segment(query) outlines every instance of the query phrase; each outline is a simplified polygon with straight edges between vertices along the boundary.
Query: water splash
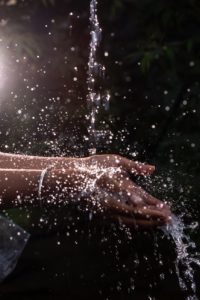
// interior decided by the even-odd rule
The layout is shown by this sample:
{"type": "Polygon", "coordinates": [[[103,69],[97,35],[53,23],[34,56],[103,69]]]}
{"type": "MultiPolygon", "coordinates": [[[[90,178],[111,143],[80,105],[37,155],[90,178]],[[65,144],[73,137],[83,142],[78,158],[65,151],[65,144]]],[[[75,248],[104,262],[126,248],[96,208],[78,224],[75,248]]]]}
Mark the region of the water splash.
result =
{"type": "Polygon", "coordinates": [[[102,96],[96,85],[96,80],[99,76],[103,76],[105,72],[105,67],[97,62],[97,50],[101,40],[101,36],[102,30],[99,23],[97,13],[97,0],[91,0],[90,5],[90,18],[91,30],[90,34],[91,36],[90,47],[90,51],[88,65],[88,77],[87,81],[88,89],[88,93],[87,97],[88,107],[90,111],[89,117],[90,123],[88,130],[90,147],[89,145],[89,153],[92,155],[96,153],[97,143],[97,138],[98,132],[96,129],[96,117],[98,113],[103,99],[103,106],[107,109],[109,108],[109,104],[110,96],[108,92],[102,96]]]}
{"type": "MultiPolygon", "coordinates": [[[[108,92],[106,96],[101,94],[97,87],[97,78],[105,73],[105,67],[97,62],[97,51],[100,44],[102,30],[100,27],[97,14],[97,0],[91,0],[90,5],[90,15],[91,33],[90,51],[88,65],[88,77],[87,81],[88,87],[88,93],[87,97],[88,107],[90,111],[89,117],[90,123],[88,130],[89,136],[89,154],[96,154],[98,135],[98,131],[96,128],[96,118],[99,112],[101,106],[102,100],[104,101],[103,106],[108,109],[110,97],[108,92]]],[[[200,266],[200,254],[197,252],[195,243],[191,240],[190,236],[186,232],[187,228],[181,219],[173,215],[172,223],[163,229],[164,233],[172,238],[176,248],[177,258],[176,256],[175,267],[180,288],[189,295],[186,300],[197,300],[196,289],[197,289],[194,278],[194,265],[200,266]]],[[[87,193],[96,190],[96,181],[90,180],[83,193],[87,193]]],[[[100,177],[104,173],[104,169],[99,175],[100,177]]],[[[96,167],[94,171],[96,172],[96,167]]]]}
{"type": "Polygon", "coordinates": [[[195,229],[198,225],[198,223],[195,223],[188,227],[184,224],[180,217],[179,218],[174,215],[173,214],[172,223],[165,228],[164,232],[172,238],[176,248],[177,258],[176,256],[175,266],[176,272],[178,279],[180,288],[185,292],[192,294],[186,298],[188,300],[197,300],[196,291],[196,286],[194,276],[194,267],[195,265],[200,267],[200,253],[197,252],[196,245],[191,239],[189,235],[186,232],[187,229],[195,229]]]}

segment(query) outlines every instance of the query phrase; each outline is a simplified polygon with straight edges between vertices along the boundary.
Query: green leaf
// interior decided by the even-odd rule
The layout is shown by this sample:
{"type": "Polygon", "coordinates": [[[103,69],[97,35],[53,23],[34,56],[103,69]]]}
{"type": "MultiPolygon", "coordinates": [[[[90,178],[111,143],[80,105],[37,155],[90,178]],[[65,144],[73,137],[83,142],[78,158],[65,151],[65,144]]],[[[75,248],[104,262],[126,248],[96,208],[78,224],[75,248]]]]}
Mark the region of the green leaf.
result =
{"type": "Polygon", "coordinates": [[[114,17],[116,15],[117,11],[119,11],[123,6],[123,1],[121,0],[115,0],[111,8],[111,15],[114,17]]]}
{"type": "Polygon", "coordinates": [[[186,47],[188,52],[191,52],[193,47],[193,41],[191,39],[186,42],[186,47]]]}
{"type": "Polygon", "coordinates": [[[170,62],[174,62],[175,57],[174,52],[172,47],[164,47],[164,49],[166,56],[170,61],[170,62]]]}
{"type": "Polygon", "coordinates": [[[152,54],[150,52],[146,52],[144,55],[144,56],[141,62],[141,69],[143,73],[147,73],[149,71],[153,58],[152,54]]]}

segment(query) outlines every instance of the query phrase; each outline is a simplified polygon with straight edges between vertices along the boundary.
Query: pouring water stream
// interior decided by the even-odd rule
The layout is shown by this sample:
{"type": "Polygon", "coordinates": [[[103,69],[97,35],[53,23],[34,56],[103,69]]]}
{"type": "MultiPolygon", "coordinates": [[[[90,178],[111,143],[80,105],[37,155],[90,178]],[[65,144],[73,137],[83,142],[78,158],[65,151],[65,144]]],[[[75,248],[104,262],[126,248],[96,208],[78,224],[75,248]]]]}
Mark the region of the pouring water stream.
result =
{"type": "Polygon", "coordinates": [[[90,5],[90,16],[91,32],[90,51],[88,65],[88,77],[87,81],[88,91],[87,100],[90,113],[89,117],[90,121],[88,130],[90,147],[89,145],[89,153],[92,155],[96,153],[97,141],[97,135],[98,133],[96,127],[96,118],[99,111],[101,105],[103,104],[105,108],[109,108],[109,103],[110,97],[109,93],[105,94],[100,93],[100,92],[96,86],[96,80],[98,76],[104,75],[105,67],[99,63],[98,64],[97,57],[97,51],[101,40],[101,36],[102,30],[99,23],[98,19],[97,10],[97,0],[91,0],[90,5]]]}
{"type": "MultiPolygon", "coordinates": [[[[96,118],[98,114],[100,107],[102,103],[102,99],[109,104],[110,95],[108,94],[105,96],[100,93],[95,85],[96,77],[105,72],[105,67],[97,62],[97,53],[98,47],[100,43],[102,31],[99,24],[97,12],[97,0],[91,0],[90,5],[90,14],[91,34],[90,51],[88,65],[88,78],[87,82],[88,86],[88,96],[87,94],[88,107],[90,111],[89,117],[90,123],[88,131],[89,135],[90,147],[89,152],[91,155],[96,154],[97,141],[96,118]]],[[[180,289],[191,294],[187,298],[187,300],[197,300],[196,291],[196,285],[194,277],[194,265],[200,266],[200,256],[197,252],[195,243],[191,239],[189,235],[185,233],[186,229],[187,229],[180,217],[173,216],[171,224],[163,228],[166,235],[170,236],[174,243],[177,255],[175,263],[175,267],[180,289]]]]}

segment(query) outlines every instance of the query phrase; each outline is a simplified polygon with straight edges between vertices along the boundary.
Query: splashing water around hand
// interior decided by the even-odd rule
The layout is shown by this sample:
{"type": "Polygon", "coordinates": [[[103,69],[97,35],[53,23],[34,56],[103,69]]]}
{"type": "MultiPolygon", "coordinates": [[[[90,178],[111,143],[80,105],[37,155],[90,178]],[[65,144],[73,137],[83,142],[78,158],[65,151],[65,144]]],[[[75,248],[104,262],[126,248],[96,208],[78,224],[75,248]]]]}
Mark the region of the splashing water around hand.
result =
{"type": "MultiPolygon", "coordinates": [[[[97,76],[103,74],[106,68],[97,62],[97,51],[101,38],[101,33],[102,31],[99,24],[97,13],[97,0],[91,0],[90,5],[91,40],[90,45],[90,50],[88,66],[88,78],[87,82],[88,86],[88,96],[87,94],[88,107],[90,111],[89,117],[90,123],[88,131],[89,135],[90,146],[89,152],[91,155],[96,154],[98,132],[96,129],[96,119],[101,103],[102,99],[105,101],[104,106],[108,108],[109,104],[110,95],[101,95],[96,86],[96,80],[97,76]]],[[[186,232],[188,228],[181,219],[181,217],[177,217],[173,214],[172,223],[163,228],[164,233],[172,238],[173,242],[174,242],[177,254],[175,265],[176,272],[178,279],[180,288],[184,291],[191,295],[187,297],[187,300],[197,300],[196,291],[196,286],[194,278],[194,265],[200,266],[200,254],[197,252],[195,243],[194,243],[186,232]]],[[[93,182],[93,190],[95,187],[95,183],[93,182]]],[[[89,190],[91,187],[91,182],[89,185],[89,190]]]]}
{"type": "Polygon", "coordinates": [[[195,265],[200,267],[200,255],[197,251],[195,243],[191,240],[190,236],[184,232],[188,229],[195,229],[198,225],[196,223],[189,227],[185,226],[180,216],[179,219],[177,216],[173,215],[171,224],[166,226],[163,231],[172,238],[176,248],[177,258],[176,256],[175,266],[176,272],[178,279],[180,288],[184,291],[193,294],[189,296],[188,295],[187,300],[197,300],[196,291],[196,286],[194,278],[194,270],[193,266],[195,265]]]}

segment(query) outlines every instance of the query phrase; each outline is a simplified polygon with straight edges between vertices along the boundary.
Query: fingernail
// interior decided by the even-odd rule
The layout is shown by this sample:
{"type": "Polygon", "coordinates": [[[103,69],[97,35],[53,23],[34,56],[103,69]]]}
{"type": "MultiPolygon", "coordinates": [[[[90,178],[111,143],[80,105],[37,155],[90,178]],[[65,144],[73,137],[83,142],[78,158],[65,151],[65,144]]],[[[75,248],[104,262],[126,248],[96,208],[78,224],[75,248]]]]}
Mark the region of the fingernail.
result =
{"type": "Polygon", "coordinates": [[[155,166],[153,165],[149,165],[149,170],[151,171],[155,171],[155,166]]]}

